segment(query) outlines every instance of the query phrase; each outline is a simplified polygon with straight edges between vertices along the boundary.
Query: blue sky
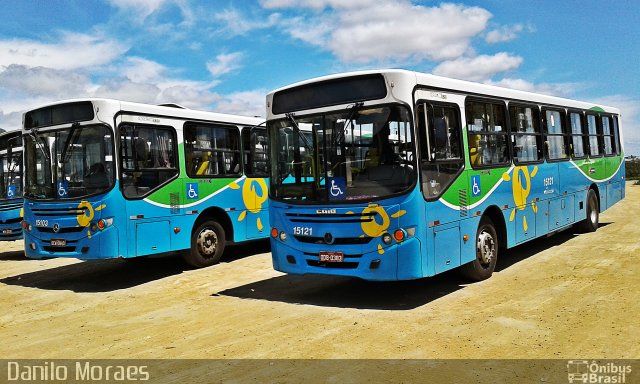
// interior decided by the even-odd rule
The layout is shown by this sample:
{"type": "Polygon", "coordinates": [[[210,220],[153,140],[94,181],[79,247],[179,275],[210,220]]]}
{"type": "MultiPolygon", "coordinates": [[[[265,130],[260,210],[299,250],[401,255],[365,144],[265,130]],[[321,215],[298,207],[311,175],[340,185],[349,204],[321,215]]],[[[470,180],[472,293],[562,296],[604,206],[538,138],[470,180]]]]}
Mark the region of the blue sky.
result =
{"type": "Polygon", "coordinates": [[[450,3],[412,0],[227,0],[205,1],[177,0],[109,0],[47,1],[3,0],[0,7],[0,128],[18,129],[23,111],[49,101],[88,96],[117,98],[148,103],[175,102],[194,108],[248,115],[265,116],[264,97],[268,91],[300,80],[343,71],[389,67],[415,70],[616,106],[622,109],[626,153],[640,155],[640,2],[633,0],[601,1],[549,1],[481,0],[450,3]]]}

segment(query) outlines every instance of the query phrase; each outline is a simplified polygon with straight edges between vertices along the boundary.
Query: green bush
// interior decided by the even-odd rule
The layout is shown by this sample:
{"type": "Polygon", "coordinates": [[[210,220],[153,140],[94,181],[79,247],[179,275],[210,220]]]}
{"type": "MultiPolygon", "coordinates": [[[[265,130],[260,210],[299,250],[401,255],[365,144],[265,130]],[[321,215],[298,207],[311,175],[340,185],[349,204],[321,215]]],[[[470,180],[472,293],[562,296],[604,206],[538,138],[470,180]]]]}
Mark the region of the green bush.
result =
{"type": "Polygon", "coordinates": [[[627,180],[631,180],[640,179],[640,162],[639,160],[636,160],[632,161],[627,161],[625,165],[626,173],[626,178],[627,180]]]}

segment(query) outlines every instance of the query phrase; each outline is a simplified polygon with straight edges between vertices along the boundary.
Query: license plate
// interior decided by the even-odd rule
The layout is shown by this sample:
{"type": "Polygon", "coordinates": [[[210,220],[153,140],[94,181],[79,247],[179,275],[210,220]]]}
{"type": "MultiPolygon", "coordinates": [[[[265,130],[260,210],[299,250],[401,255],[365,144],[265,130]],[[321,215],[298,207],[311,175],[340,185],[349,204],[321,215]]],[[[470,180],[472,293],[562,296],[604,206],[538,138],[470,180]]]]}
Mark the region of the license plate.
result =
{"type": "Polygon", "coordinates": [[[5,229],[1,232],[4,234],[11,234],[13,233],[12,229],[5,229]]]}
{"type": "Polygon", "coordinates": [[[323,262],[343,262],[344,260],[344,256],[343,252],[338,252],[322,251],[319,253],[320,261],[323,262]]]}
{"type": "Polygon", "coordinates": [[[61,247],[66,246],[66,240],[64,239],[52,239],[51,242],[51,246],[57,247],[61,247]]]}

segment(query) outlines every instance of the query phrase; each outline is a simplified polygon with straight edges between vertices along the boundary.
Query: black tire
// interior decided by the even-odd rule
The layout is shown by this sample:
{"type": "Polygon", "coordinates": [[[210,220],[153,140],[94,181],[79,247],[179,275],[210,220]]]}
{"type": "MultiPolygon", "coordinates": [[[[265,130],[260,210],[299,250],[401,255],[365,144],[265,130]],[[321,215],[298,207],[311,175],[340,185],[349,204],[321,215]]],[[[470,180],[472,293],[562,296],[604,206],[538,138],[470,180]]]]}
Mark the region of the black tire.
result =
{"type": "Polygon", "coordinates": [[[599,206],[598,199],[597,195],[593,189],[589,189],[587,194],[586,205],[586,218],[579,223],[579,228],[584,232],[595,232],[599,225],[599,206]]]}
{"type": "Polygon", "coordinates": [[[213,265],[219,262],[223,254],[226,241],[224,228],[217,222],[212,220],[208,220],[199,225],[193,233],[191,239],[191,249],[183,254],[185,261],[192,266],[197,268],[201,268],[213,265]]]}
{"type": "Polygon", "coordinates": [[[490,278],[495,269],[497,261],[499,246],[499,240],[493,222],[488,217],[483,217],[480,222],[476,235],[476,256],[475,260],[464,265],[460,269],[461,273],[466,277],[475,281],[481,281],[490,278]]]}

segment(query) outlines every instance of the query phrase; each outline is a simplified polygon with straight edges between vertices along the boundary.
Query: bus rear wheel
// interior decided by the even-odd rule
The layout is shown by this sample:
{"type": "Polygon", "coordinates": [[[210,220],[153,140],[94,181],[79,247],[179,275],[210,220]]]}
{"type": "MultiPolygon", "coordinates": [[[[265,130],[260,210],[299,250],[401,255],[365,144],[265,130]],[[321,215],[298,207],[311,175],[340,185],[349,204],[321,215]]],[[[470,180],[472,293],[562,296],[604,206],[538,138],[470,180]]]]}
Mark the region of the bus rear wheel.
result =
{"type": "Polygon", "coordinates": [[[188,252],[184,253],[184,258],[187,263],[197,268],[207,267],[218,263],[224,251],[225,245],[225,233],[223,227],[217,222],[212,220],[208,220],[199,225],[193,233],[191,239],[191,248],[188,252]]]}
{"type": "Polygon", "coordinates": [[[599,215],[598,200],[597,195],[593,189],[589,189],[587,196],[586,203],[586,219],[585,219],[579,223],[579,228],[584,232],[595,232],[599,225],[599,215]]]}
{"type": "Polygon", "coordinates": [[[495,269],[498,255],[499,245],[498,237],[493,223],[489,218],[485,217],[481,219],[476,236],[476,256],[475,260],[462,266],[460,270],[463,275],[472,280],[477,281],[485,280],[491,276],[495,269]]]}

